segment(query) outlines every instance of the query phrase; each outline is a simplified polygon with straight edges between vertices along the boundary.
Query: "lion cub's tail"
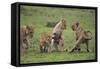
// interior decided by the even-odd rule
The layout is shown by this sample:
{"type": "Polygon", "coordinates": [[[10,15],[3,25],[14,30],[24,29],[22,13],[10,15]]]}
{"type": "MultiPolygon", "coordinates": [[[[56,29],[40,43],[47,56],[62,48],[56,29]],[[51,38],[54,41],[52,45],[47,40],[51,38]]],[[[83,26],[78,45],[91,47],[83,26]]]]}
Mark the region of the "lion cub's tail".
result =
{"type": "Polygon", "coordinates": [[[83,32],[85,33],[85,38],[89,40],[93,39],[92,38],[92,34],[91,31],[87,31],[83,32]]]}

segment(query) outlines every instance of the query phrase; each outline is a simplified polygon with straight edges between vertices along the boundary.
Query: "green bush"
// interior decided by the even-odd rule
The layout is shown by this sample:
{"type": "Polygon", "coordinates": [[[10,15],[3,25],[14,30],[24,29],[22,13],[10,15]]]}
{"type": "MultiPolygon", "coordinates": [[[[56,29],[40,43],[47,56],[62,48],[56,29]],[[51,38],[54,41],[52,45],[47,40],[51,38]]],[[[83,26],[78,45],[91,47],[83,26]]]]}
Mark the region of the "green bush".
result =
{"type": "Polygon", "coordinates": [[[58,23],[56,22],[47,22],[46,27],[56,27],[54,26],[58,23]]]}

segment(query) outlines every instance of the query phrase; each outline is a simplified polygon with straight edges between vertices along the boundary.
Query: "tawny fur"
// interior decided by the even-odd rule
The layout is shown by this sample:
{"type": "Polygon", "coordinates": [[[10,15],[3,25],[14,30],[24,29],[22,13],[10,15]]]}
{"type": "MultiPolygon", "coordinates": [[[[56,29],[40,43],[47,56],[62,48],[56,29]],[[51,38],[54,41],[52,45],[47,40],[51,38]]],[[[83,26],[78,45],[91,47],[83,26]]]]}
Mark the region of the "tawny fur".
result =
{"type": "Polygon", "coordinates": [[[51,42],[51,37],[50,33],[44,32],[41,34],[40,41],[40,52],[48,52],[49,51],[49,47],[51,42]]]}
{"type": "MultiPolygon", "coordinates": [[[[53,47],[55,47],[55,49],[59,51],[59,49],[62,49],[58,47],[63,47],[59,45],[61,43],[59,43],[62,39],[64,29],[66,29],[66,20],[65,19],[61,19],[56,25],[53,30],[52,33],[52,38],[51,43],[50,47],[51,45],[50,52],[51,52],[53,47]]],[[[63,44],[64,44],[64,43],[63,42],[63,44]]]]}
{"type": "Polygon", "coordinates": [[[76,42],[73,49],[70,51],[73,52],[76,50],[80,51],[81,50],[80,45],[83,43],[85,43],[87,47],[87,52],[89,52],[89,48],[88,44],[89,40],[93,39],[92,38],[92,35],[90,31],[86,31],[82,28],[78,22],[77,22],[72,25],[72,29],[74,32],[76,36],[76,42]],[[90,35],[89,36],[89,34],[90,34],[90,35]]]}
{"type": "Polygon", "coordinates": [[[32,39],[34,32],[34,27],[33,26],[23,25],[22,27],[21,25],[20,32],[20,45],[21,49],[25,49],[25,51],[30,47],[32,46],[32,39]]]}

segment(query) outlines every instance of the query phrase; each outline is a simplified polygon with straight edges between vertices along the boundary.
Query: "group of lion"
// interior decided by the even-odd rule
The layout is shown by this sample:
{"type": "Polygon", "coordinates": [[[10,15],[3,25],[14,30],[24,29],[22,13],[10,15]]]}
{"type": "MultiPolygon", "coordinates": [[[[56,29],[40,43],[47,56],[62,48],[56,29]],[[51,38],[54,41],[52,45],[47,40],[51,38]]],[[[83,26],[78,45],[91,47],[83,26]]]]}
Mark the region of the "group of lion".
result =
{"type": "MultiPolygon", "coordinates": [[[[89,49],[89,44],[88,46],[89,40],[93,39],[92,38],[92,33],[89,31],[85,31],[82,27],[82,25],[81,27],[79,22],[74,22],[71,27],[74,32],[76,36],[76,41],[73,47],[70,51],[71,52],[77,51],[80,52],[81,50],[81,46],[80,45],[84,43],[85,45],[86,43],[86,47],[88,48],[86,48],[87,52],[91,51],[89,49]]],[[[22,49],[26,52],[31,46],[32,48],[33,43],[32,45],[32,40],[35,30],[36,29],[32,26],[24,25],[22,27],[21,25],[20,32],[20,47],[21,51],[22,49]]],[[[54,46],[50,46],[52,42],[52,39],[54,39],[52,36],[52,33],[44,32],[43,32],[40,37],[39,48],[40,46],[40,52],[52,52],[50,50],[52,49],[50,48],[54,46]]],[[[59,46],[54,48],[58,49],[56,48],[61,49],[57,51],[69,51],[66,49],[64,49],[64,38],[68,38],[67,37],[63,37],[63,35],[61,35],[60,38],[56,39],[54,42],[58,44],[58,45],[59,46]]],[[[56,33],[53,34],[54,36],[56,33]]]]}

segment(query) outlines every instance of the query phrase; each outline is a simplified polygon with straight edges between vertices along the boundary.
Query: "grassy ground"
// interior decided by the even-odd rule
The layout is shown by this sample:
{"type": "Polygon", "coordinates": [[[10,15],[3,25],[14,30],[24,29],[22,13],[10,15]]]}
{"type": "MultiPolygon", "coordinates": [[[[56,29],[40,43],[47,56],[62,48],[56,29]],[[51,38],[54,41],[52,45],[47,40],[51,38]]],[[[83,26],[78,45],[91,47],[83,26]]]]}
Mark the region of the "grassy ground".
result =
{"type": "Polygon", "coordinates": [[[95,11],[93,10],[87,9],[89,10],[85,9],[77,9],[65,8],[67,9],[63,8],[52,8],[48,7],[50,8],[45,7],[43,8],[39,7],[25,6],[21,6],[21,20],[20,18],[21,25],[34,25],[35,27],[35,31],[33,39],[32,37],[33,41],[33,45],[32,48],[29,49],[27,54],[25,54],[21,53],[20,58],[20,62],[21,64],[32,63],[45,62],[66,61],[83,60],[88,60],[95,59],[95,11]],[[75,42],[75,36],[72,30],[71,31],[71,26],[74,21],[79,21],[82,27],[86,30],[90,30],[92,33],[93,38],[90,42],[89,45],[89,49],[92,51],[88,53],[86,51],[86,47],[83,43],[81,46],[82,50],[80,53],[71,53],[71,54],[67,52],[60,52],[44,53],[40,53],[39,46],[39,42],[40,36],[42,32],[52,32],[53,28],[47,27],[46,26],[47,23],[50,22],[58,22],[63,16],[66,19],[67,23],[66,22],[67,26],[67,29],[65,30],[64,31],[65,42],[63,43],[65,43],[64,48],[66,48],[70,51],[73,47],[75,42]]]}

